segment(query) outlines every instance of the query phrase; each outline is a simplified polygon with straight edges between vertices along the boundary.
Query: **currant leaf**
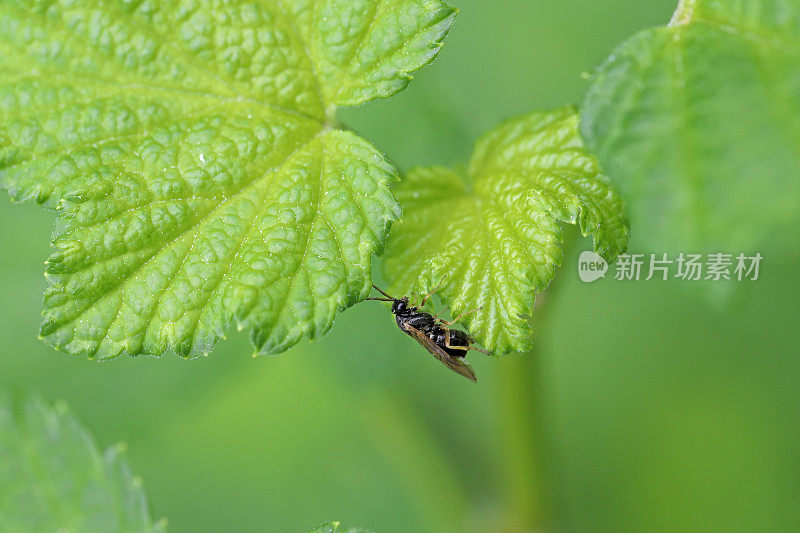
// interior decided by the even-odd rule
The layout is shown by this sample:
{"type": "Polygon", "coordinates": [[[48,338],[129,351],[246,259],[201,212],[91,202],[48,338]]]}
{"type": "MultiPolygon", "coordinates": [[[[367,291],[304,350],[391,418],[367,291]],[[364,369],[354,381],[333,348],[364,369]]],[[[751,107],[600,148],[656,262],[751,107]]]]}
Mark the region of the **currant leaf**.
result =
{"type": "Polygon", "coordinates": [[[478,141],[466,172],[441,167],[414,169],[404,178],[395,191],[404,209],[404,218],[391,232],[384,263],[386,276],[392,283],[392,290],[398,294],[424,293],[438,286],[437,292],[455,315],[474,310],[462,319],[472,335],[488,350],[496,354],[528,350],[531,345],[532,330],[529,322],[536,294],[547,288],[563,258],[562,224],[577,224],[584,236],[592,235],[596,252],[611,262],[628,247],[629,233],[622,202],[594,158],[587,153],[578,134],[578,117],[572,107],[548,112],[536,112],[504,123],[478,141]]]}
{"type": "Polygon", "coordinates": [[[0,396],[0,503],[0,522],[4,531],[119,531],[158,532],[166,530],[163,521],[154,523],[151,519],[141,481],[132,475],[125,459],[123,446],[114,446],[101,454],[93,439],[62,403],[53,408],[35,397],[15,402],[5,395],[0,396]]]}
{"type": "Polygon", "coordinates": [[[316,338],[329,330],[336,313],[365,298],[370,288],[370,263],[400,211],[388,187],[397,171],[372,144],[336,124],[336,106],[358,105],[394,94],[406,86],[414,72],[435,58],[457,11],[440,0],[234,0],[2,1],[0,9],[0,182],[16,200],[36,202],[58,210],[52,253],[45,270],[50,285],[46,292],[41,337],[66,352],[105,359],[123,355],[175,353],[188,357],[207,355],[232,326],[249,329],[258,354],[282,352],[304,337],[316,338]]]}
{"type": "Polygon", "coordinates": [[[800,215],[800,0],[684,0],[668,26],[643,31],[621,45],[598,70],[582,107],[582,133],[606,171],[613,175],[630,205],[639,247],[664,252],[704,251],[733,253],[760,250],[764,246],[795,249],[797,232],[786,231],[800,215]]]}

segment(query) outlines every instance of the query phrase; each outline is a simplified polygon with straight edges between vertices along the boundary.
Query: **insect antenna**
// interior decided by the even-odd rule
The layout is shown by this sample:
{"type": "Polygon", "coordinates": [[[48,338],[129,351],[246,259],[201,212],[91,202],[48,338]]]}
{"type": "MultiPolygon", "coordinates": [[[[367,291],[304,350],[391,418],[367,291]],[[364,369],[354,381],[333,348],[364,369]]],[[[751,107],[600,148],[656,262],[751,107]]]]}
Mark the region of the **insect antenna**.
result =
{"type": "Polygon", "coordinates": [[[394,298],[393,298],[385,292],[373,284],[373,288],[375,289],[387,298],[391,299],[393,301],[396,299],[394,298]]]}
{"type": "Polygon", "coordinates": [[[396,300],[389,298],[375,298],[370,297],[365,299],[365,300],[382,301],[389,302],[393,302],[396,300]]]}

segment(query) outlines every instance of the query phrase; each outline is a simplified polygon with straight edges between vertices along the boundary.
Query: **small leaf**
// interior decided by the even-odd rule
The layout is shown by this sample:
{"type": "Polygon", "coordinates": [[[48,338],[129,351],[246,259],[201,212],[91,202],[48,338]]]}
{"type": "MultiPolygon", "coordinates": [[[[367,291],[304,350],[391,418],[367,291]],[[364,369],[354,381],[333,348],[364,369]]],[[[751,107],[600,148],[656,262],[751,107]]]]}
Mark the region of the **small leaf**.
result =
{"type": "Polygon", "coordinates": [[[311,533],[337,533],[339,528],[340,524],[339,522],[328,522],[321,524],[312,530],[311,533]]]}
{"type": "Polygon", "coordinates": [[[466,173],[444,168],[413,169],[395,190],[406,214],[390,235],[385,264],[386,274],[396,294],[424,293],[445,280],[437,293],[450,305],[453,316],[480,307],[462,320],[484,348],[499,354],[530,349],[532,332],[529,322],[535,295],[546,288],[562,260],[562,223],[577,224],[583,235],[593,235],[595,250],[610,262],[626,249],[629,235],[621,201],[595,161],[583,148],[577,131],[578,117],[571,107],[549,112],[539,112],[508,121],[487,134],[478,142],[466,173]]]}
{"type": "Polygon", "coordinates": [[[360,528],[349,528],[340,532],[340,528],[339,530],[340,522],[326,522],[316,527],[311,533],[370,533],[368,530],[360,528]]]}
{"type": "Polygon", "coordinates": [[[3,531],[49,532],[54,531],[120,531],[155,532],[164,530],[164,522],[152,523],[140,480],[131,475],[121,446],[112,447],[104,453],[99,452],[93,439],[61,403],[54,409],[37,399],[28,399],[16,404],[7,396],[0,394],[0,524],[3,531]]]}
{"type": "Polygon", "coordinates": [[[634,227],[641,246],[663,252],[700,251],[736,253],[756,250],[768,242],[796,248],[798,232],[785,230],[800,218],[800,15],[800,0],[683,0],[669,26],[643,31],[620,46],[598,71],[582,108],[582,131],[590,147],[630,202],[634,227]]]}
{"type": "Polygon", "coordinates": [[[366,297],[370,286],[370,264],[400,210],[388,188],[397,171],[372,144],[335,124],[336,106],[355,105],[390,96],[405,87],[415,71],[434,59],[457,11],[440,0],[392,0],[146,1],[75,1],[0,2],[0,183],[18,200],[31,200],[59,210],[49,262],[41,337],[61,350],[103,359],[125,354],[161,354],[169,350],[188,357],[208,354],[233,324],[250,330],[258,353],[283,352],[304,337],[317,338],[329,330],[336,313],[366,297]]]}

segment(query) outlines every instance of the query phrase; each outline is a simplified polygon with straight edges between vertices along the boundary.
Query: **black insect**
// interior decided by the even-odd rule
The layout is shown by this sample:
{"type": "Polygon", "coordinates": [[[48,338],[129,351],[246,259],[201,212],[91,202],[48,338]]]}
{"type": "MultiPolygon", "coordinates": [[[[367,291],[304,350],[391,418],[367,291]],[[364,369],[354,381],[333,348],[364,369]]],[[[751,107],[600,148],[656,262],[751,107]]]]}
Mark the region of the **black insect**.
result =
{"type": "Polygon", "coordinates": [[[478,381],[473,369],[464,359],[468,351],[473,350],[487,354],[489,353],[472,346],[475,340],[465,332],[450,327],[462,317],[469,313],[464,313],[451,321],[446,321],[420,310],[435,290],[424,298],[419,306],[412,306],[407,295],[399,299],[392,297],[374,285],[372,286],[386,298],[366,298],[372,300],[392,302],[391,312],[395,315],[398,327],[421,344],[436,358],[452,370],[474,382],[478,381]]]}

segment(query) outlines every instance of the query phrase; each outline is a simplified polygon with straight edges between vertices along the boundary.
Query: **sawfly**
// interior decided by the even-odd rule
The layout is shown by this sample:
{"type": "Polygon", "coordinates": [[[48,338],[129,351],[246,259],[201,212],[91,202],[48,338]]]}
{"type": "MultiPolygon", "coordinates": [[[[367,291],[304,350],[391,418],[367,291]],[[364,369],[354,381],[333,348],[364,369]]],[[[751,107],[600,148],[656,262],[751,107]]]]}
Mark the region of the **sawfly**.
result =
{"type": "Polygon", "coordinates": [[[370,300],[392,302],[391,312],[395,315],[397,326],[424,347],[437,359],[450,369],[476,383],[477,379],[474,370],[464,359],[468,351],[472,350],[479,351],[488,355],[488,352],[472,346],[475,340],[465,332],[451,327],[455,322],[470,312],[463,313],[451,321],[443,320],[421,310],[428,298],[435,293],[435,289],[423,299],[419,306],[412,306],[407,296],[398,299],[389,295],[373,284],[372,286],[386,298],[366,298],[370,300]]]}

